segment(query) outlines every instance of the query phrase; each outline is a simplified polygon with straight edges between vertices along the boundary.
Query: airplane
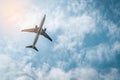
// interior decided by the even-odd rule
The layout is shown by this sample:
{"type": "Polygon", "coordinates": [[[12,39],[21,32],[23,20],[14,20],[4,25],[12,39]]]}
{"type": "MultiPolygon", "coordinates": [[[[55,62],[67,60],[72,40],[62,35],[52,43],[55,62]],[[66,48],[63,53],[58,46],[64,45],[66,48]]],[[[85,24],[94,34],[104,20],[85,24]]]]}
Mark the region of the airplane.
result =
{"type": "Polygon", "coordinates": [[[31,32],[36,33],[36,36],[32,45],[28,46],[25,47],[28,48],[32,48],[37,51],[40,51],[35,47],[37,46],[35,46],[37,42],[40,35],[42,35],[48,39],[52,42],[52,40],[46,32],[46,28],[43,29],[43,27],[42,29],[46,16],[45,14],[44,16],[38,28],[38,25],[35,26],[35,28],[25,29],[21,31],[24,32],[31,32]]]}

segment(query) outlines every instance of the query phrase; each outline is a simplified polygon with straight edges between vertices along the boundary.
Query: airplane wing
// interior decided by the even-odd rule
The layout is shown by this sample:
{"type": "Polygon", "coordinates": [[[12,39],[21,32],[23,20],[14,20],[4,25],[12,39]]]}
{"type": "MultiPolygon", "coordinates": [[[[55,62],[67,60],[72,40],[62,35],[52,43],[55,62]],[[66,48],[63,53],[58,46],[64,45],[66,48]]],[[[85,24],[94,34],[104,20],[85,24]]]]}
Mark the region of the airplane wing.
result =
{"type": "Polygon", "coordinates": [[[38,30],[41,30],[43,26],[46,16],[45,14],[39,26],[38,25],[38,28],[36,24],[35,28],[25,29],[22,30],[22,32],[32,32],[36,33],[41,32],[38,30]]]}
{"type": "Polygon", "coordinates": [[[35,28],[30,28],[32,29],[23,29],[22,32],[35,32],[35,28]]]}
{"type": "Polygon", "coordinates": [[[51,41],[52,41],[52,40],[46,32],[44,32],[46,31],[42,32],[41,36],[42,35],[51,41]]]}
{"type": "Polygon", "coordinates": [[[37,32],[39,28],[38,28],[36,24],[35,28],[25,29],[22,30],[22,32],[32,32],[37,33],[37,32]]]}

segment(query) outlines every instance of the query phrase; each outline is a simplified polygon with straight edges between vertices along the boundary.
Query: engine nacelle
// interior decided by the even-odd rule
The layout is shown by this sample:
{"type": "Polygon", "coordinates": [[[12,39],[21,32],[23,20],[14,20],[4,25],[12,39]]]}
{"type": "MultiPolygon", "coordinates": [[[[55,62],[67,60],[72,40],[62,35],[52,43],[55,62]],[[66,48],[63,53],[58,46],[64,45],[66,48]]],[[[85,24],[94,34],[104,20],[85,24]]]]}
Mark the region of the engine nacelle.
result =
{"type": "Polygon", "coordinates": [[[46,28],[44,28],[44,31],[46,31],[46,28]]]}
{"type": "Polygon", "coordinates": [[[39,26],[35,25],[35,29],[37,29],[37,27],[39,26]]]}

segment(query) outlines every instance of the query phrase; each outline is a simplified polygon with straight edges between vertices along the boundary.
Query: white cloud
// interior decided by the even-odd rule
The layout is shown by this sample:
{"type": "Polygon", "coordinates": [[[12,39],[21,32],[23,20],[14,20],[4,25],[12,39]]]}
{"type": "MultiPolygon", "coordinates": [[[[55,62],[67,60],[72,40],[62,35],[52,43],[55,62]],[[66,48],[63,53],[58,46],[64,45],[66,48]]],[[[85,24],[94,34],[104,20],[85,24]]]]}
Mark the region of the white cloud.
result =
{"type": "Polygon", "coordinates": [[[118,26],[112,23],[108,23],[108,27],[109,33],[108,35],[113,38],[119,38],[120,32],[120,28],[118,27],[116,27],[118,26]]]}
{"type": "Polygon", "coordinates": [[[106,44],[102,44],[102,43],[94,47],[89,49],[88,51],[87,49],[86,55],[86,59],[90,62],[94,62],[95,61],[96,62],[97,60],[97,63],[104,63],[104,61],[105,61],[109,62],[115,59],[115,55],[117,54],[115,54],[117,50],[118,52],[120,48],[119,47],[119,43],[118,42],[114,42],[113,45],[106,44]]]}
{"type": "Polygon", "coordinates": [[[0,64],[0,68],[3,68],[8,67],[9,63],[11,62],[11,58],[8,56],[4,54],[0,54],[0,62],[1,60],[0,64]]]}
{"type": "Polygon", "coordinates": [[[49,74],[47,79],[50,80],[71,80],[69,78],[69,74],[67,74],[62,70],[58,68],[52,68],[49,74]]]}
{"type": "Polygon", "coordinates": [[[95,69],[91,67],[83,67],[77,68],[79,67],[70,70],[67,72],[61,69],[61,66],[60,68],[49,66],[49,65],[45,63],[42,68],[36,68],[32,67],[32,64],[31,63],[25,64],[27,63],[23,64],[22,62],[20,62],[17,64],[14,65],[18,65],[13,67],[9,64],[10,68],[11,66],[12,73],[11,71],[4,76],[3,76],[2,80],[6,80],[8,78],[4,78],[7,77],[12,80],[12,79],[19,80],[38,80],[42,79],[47,80],[71,80],[71,79],[75,80],[73,79],[78,80],[100,80],[104,79],[105,80],[110,80],[108,79],[112,80],[114,79],[117,80],[119,75],[119,74],[117,69],[110,69],[112,70],[104,75],[101,73],[100,73],[95,69]],[[52,68],[49,70],[47,69],[52,68]]]}
{"type": "MultiPolygon", "coordinates": [[[[72,0],[68,2],[67,10],[70,12],[76,13],[77,14],[80,10],[81,12],[84,11],[85,8],[87,4],[85,3],[88,1],[82,0],[74,0],[74,3],[72,0]]],[[[90,1],[91,0],[89,0],[89,1],[90,1]]]]}
{"type": "Polygon", "coordinates": [[[26,76],[22,76],[15,79],[18,80],[34,80],[26,76]]]}
{"type": "MultiPolygon", "coordinates": [[[[7,79],[12,80],[13,80],[17,77],[20,77],[17,75],[20,75],[26,72],[25,71],[25,70],[22,69],[26,69],[26,71],[30,71],[29,67],[27,67],[27,61],[28,61],[35,55],[29,52],[25,53],[27,54],[23,56],[20,56],[24,54],[20,53],[19,56],[16,52],[15,54],[11,52],[14,52],[14,49],[6,49],[8,48],[4,49],[8,51],[8,52],[3,51],[3,53],[0,53],[0,76],[1,80],[9,80],[7,79]]],[[[27,79],[26,77],[25,79],[27,79]]]]}
{"type": "Polygon", "coordinates": [[[54,32],[61,27],[65,26],[64,23],[65,19],[64,21],[65,13],[61,7],[59,6],[57,6],[53,12],[49,13],[48,14],[46,18],[45,27],[46,25],[47,29],[53,33],[54,32]]]}
{"type": "Polygon", "coordinates": [[[109,56],[112,55],[110,53],[110,49],[108,45],[101,44],[95,47],[96,48],[91,49],[86,52],[87,54],[86,55],[86,59],[88,59],[88,61],[96,61],[103,62],[106,58],[107,60],[107,61],[111,59],[107,56],[109,56]],[[108,54],[109,54],[110,55],[108,55],[108,54]]]}
{"type": "Polygon", "coordinates": [[[70,74],[71,78],[75,79],[76,80],[99,80],[99,75],[97,71],[93,68],[89,68],[85,67],[87,68],[78,68],[74,70],[70,71],[70,74]]]}
{"type": "Polygon", "coordinates": [[[115,51],[116,53],[116,51],[120,52],[120,42],[118,41],[116,41],[113,45],[113,51],[115,51]]]}
{"type": "Polygon", "coordinates": [[[78,45],[82,45],[82,42],[86,34],[92,34],[94,33],[96,28],[95,27],[95,23],[94,19],[86,14],[84,14],[84,15],[72,17],[70,17],[65,21],[67,22],[63,21],[65,22],[63,26],[59,27],[61,28],[63,32],[62,34],[58,36],[57,42],[58,42],[55,46],[55,51],[56,49],[65,48],[72,51],[73,49],[74,51],[75,46],[78,45]]]}
{"type": "Polygon", "coordinates": [[[104,26],[102,27],[106,30],[107,28],[108,31],[107,36],[108,36],[110,40],[119,40],[120,38],[119,37],[120,33],[120,29],[117,24],[116,24],[111,21],[109,21],[102,19],[103,23],[104,26]]]}
{"type": "MultiPolygon", "coordinates": [[[[34,71],[37,76],[38,77],[34,77],[35,80],[42,80],[40,79],[49,80],[119,80],[119,76],[120,74],[119,74],[117,69],[115,68],[110,69],[108,72],[103,73],[99,72],[95,69],[91,67],[87,67],[77,68],[71,70],[67,72],[66,72],[63,70],[59,68],[54,67],[48,72],[44,73],[44,69],[42,72],[41,69],[34,70],[34,71]]],[[[29,76],[22,76],[17,78],[19,79],[17,80],[22,79],[31,79],[31,77],[29,76]]]]}
{"type": "Polygon", "coordinates": [[[120,74],[116,68],[112,68],[109,73],[108,73],[104,75],[103,76],[104,80],[120,80],[119,78],[120,74]]]}

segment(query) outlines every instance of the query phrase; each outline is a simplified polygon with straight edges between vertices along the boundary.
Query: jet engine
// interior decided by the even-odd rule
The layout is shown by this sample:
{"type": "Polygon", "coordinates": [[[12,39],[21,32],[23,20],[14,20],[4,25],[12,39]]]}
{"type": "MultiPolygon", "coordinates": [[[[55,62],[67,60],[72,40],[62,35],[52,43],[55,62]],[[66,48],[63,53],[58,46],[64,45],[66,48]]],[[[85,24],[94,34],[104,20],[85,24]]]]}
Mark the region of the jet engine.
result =
{"type": "Polygon", "coordinates": [[[35,25],[35,29],[37,29],[37,27],[39,26],[35,25]]]}
{"type": "Polygon", "coordinates": [[[46,31],[46,28],[44,28],[44,31],[46,31]]]}

